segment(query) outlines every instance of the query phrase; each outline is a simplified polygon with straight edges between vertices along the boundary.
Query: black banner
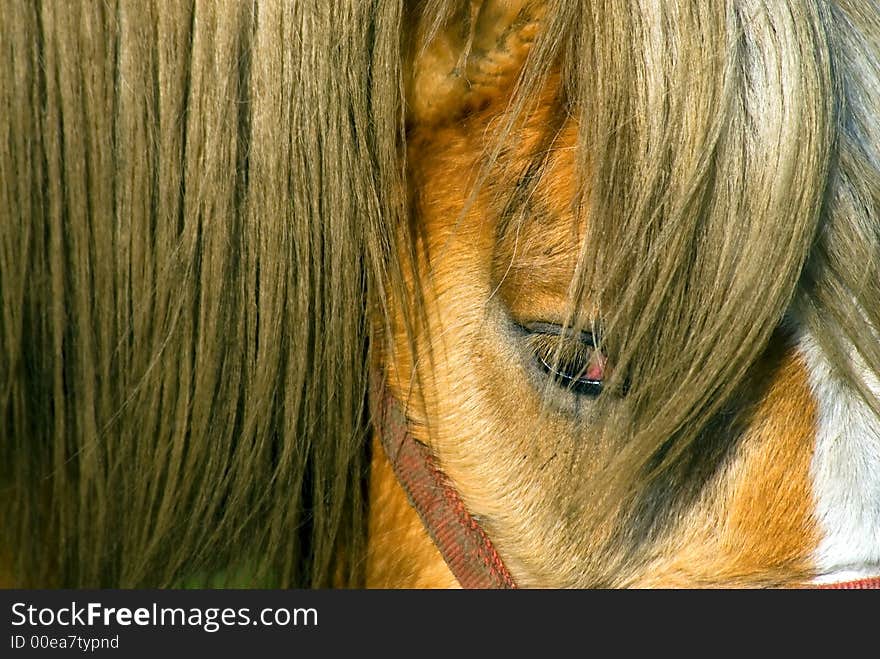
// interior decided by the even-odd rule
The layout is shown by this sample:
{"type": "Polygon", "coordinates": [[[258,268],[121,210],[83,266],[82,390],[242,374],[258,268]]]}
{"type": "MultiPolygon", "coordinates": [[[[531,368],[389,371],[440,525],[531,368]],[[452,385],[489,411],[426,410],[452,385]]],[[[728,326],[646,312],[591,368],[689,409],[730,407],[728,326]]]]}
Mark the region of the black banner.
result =
{"type": "Polygon", "coordinates": [[[784,629],[831,629],[836,615],[850,625],[858,626],[860,617],[876,623],[880,602],[875,593],[702,591],[455,591],[167,590],[0,590],[5,635],[0,646],[0,657],[94,653],[128,657],[204,656],[206,652],[238,656],[335,656],[335,652],[417,656],[426,649],[470,655],[476,651],[527,653],[563,652],[591,654],[599,647],[627,650],[702,645],[704,637],[727,646],[763,632],[762,647],[784,629]]]}

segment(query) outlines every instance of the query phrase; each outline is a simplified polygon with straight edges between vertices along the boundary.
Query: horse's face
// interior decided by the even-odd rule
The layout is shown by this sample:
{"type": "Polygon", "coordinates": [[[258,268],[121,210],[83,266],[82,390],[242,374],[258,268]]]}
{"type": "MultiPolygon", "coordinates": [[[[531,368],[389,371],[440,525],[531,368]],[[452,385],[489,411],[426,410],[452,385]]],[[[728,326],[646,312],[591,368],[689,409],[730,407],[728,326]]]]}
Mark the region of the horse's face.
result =
{"type": "MultiPolygon", "coordinates": [[[[418,218],[425,239],[422,283],[429,325],[417,359],[424,410],[409,412],[417,423],[424,414],[422,440],[430,445],[471,510],[485,520],[486,530],[511,554],[511,568],[522,581],[552,585],[567,583],[590,561],[590,542],[571,542],[587,536],[584,511],[590,508],[590,475],[609,446],[591,420],[591,396],[555,385],[540,360],[553,364],[554,332],[561,332],[569,311],[568,294],[582,241],[570,207],[574,178],[572,148],[577,128],[568,121],[550,144],[545,143],[556,91],[550,89],[533,121],[514,141],[521,151],[507,154],[500,170],[483,185],[478,197],[462,217],[486,143],[486,128],[503,113],[495,103],[463,122],[414,134],[409,150],[417,193],[418,218]],[[496,201],[517,185],[517,178],[541,148],[551,148],[550,163],[526,204],[535,221],[501,227],[503,210],[496,201]]],[[[572,350],[578,350],[585,370],[591,347],[571,338],[572,350]]]]}
{"type": "Polygon", "coordinates": [[[455,37],[441,34],[414,81],[408,156],[418,243],[418,291],[424,302],[426,326],[416,336],[413,352],[401,328],[393,358],[386,360],[394,394],[405,403],[414,434],[431,448],[456,489],[498,547],[517,581],[524,586],[657,585],[780,583],[803,568],[816,541],[808,480],[813,405],[801,362],[778,341],[769,352],[767,368],[754,375],[753,385],[766,394],[751,401],[762,421],[746,428],[731,423],[715,429],[721,436],[715,447],[736,434],[736,448],[723,468],[695,480],[662,481],[640,499],[642,512],[625,518],[606,495],[610,482],[604,472],[622,446],[614,430],[628,411],[625,387],[605,394],[601,407],[594,396],[613,373],[614,363],[592,347],[589,331],[600,314],[584,299],[572,314],[571,293],[588,221],[575,213],[577,124],[563,109],[558,80],[552,75],[533,111],[517,128],[473,198],[474,185],[491,147],[492,130],[507,120],[509,95],[532,38],[528,23],[511,35],[503,13],[480,39],[496,41],[471,76],[468,96],[442,73],[455,69],[455,37]],[[562,328],[579,322],[587,331],[567,336],[562,328]],[[663,533],[653,527],[662,518],[663,533]]]}

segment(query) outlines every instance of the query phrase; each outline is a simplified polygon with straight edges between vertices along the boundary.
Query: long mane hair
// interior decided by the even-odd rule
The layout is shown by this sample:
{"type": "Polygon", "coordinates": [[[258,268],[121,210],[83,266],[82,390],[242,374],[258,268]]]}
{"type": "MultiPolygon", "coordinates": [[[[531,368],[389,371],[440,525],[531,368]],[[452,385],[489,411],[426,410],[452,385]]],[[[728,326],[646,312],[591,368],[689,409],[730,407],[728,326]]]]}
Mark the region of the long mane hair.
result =
{"type": "MultiPolygon", "coordinates": [[[[62,3],[8,0],[0,10],[0,526],[20,582],[53,586],[128,587],[245,583],[284,587],[362,584],[369,441],[368,372],[387,335],[391,300],[409,300],[418,223],[411,213],[406,171],[407,99],[414,63],[437,32],[459,22],[466,34],[482,4],[459,0],[340,2],[173,0],[62,3]]],[[[838,370],[880,411],[877,401],[855,373],[853,348],[868,370],[880,373],[880,7],[875,1],[598,3],[546,2],[542,30],[517,85],[510,116],[486,151],[487,173],[552,68],[562,67],[566,107],[579,124],[577,207],[590,218],[571,304],[596,299],[619,370],[632,380],[631,436],[614,472],[613,497],[682,468],[700,430],[731,396],[781,322],[807,327],[838,370]]],[[[412,332],[419,331],[419,308],[402,309],[412,332]]]]}

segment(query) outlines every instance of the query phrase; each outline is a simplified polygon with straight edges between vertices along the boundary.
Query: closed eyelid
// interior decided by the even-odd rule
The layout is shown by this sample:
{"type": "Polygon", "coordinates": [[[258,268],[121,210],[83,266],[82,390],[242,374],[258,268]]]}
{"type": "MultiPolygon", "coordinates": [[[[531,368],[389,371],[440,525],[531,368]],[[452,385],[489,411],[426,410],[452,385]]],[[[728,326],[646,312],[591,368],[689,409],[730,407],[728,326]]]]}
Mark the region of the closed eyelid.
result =
{"type": "Polygon", "coordinates": [[[596,335],[592,331],[582,330],[576,333],[566,329],[563,326],[552,323],[542,322],[530,322],[530,323],[519,325],[522,330],[529,334],[538,335],[546,335],[577,340],[586,345],[594,348],[598,343],[596,335]]]}
{"type": "Polygon", "coordinates": [[[602,393],[605,370],[607,362],[603,354],[592,345],[592,335],[579,336],[577,340],[555,332],[537,331],[533,328],[527,340],[532,355],[541,371],[551,378],[557,386],[582,396],[595,397],[602,393]]]}

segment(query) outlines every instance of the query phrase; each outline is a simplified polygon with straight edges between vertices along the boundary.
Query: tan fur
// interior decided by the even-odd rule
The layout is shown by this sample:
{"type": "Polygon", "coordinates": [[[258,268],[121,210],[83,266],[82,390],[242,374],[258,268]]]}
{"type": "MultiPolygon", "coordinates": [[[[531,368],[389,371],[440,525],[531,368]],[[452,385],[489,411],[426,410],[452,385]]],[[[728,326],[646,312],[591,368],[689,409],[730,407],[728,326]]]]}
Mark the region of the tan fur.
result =
{"type": "Polygon", "coordinates": [[[673,536],[666,550],[667,554],[646,569],[646,576],[635,580],[632,586],[671,587],[765,585],[770,586],[793,586],[807,581],[810,567],[808,557],[818,544],[819,533],[813,513],[810,467],[816,430],[816,405],[807,384],[805,366],[793,349],[786,357],[767,394],[754,416],[754,420],[733,461],[673,536]]]}

